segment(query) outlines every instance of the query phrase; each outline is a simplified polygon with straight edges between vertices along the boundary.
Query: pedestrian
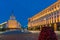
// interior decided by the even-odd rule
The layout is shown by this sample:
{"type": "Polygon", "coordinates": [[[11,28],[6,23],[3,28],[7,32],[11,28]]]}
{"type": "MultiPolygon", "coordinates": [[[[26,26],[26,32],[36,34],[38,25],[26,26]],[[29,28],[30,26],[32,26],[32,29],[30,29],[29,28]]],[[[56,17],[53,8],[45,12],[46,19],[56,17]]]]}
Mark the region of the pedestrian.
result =
{"type": "Polygon", "coordinates": [[[44,26],[39,34],[38,40],[58,40],[56,35],[54,31],[51,27],[47,26],[44,26]]]}

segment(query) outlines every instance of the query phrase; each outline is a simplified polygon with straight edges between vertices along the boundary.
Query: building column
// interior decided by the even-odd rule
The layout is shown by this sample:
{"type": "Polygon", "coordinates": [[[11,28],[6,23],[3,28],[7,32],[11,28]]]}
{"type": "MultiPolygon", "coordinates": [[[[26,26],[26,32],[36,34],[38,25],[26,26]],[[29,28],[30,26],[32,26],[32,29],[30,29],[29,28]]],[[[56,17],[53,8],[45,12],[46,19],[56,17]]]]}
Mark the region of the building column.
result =
{"type": "Polygon", "coordinates": [[[58,30],[57,29],[57,25],[58,24],[54,23],[54,31],[58,30]]]}
{"type": "Polygon", "coordinates": [[[40,24],[40,29],[41,31],[42,27],[40,24]]]}
{"type": "Polygon", "coordinates": [[[59,12],[59,23],[60,21],[60,10],[59,12]]]}
{"type": "Polygon", "coordinates": [[[46,18],[44,18],[44,22],[45,26],[47,21],[46,18]]]}
{"type": "Polygon", "coordinates": [[[54,16],[54,12],[53,15],[53,23],[55,23],[54,16]]]}
{"type": "Polygon", "coordinates": [[[51,25],[52,23],[52,14],[51,16],[51,25]]]}

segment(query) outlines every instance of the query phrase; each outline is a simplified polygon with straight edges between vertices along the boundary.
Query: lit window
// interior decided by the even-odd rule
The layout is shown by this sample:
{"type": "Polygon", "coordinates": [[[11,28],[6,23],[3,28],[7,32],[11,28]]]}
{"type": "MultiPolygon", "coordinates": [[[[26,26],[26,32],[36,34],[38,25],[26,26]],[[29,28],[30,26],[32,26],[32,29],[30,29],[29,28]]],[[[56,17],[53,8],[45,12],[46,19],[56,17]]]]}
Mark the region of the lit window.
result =
{"type": "Polygon", "coordinates": [[[59,8],[59,5],[58,6],[59,8]]]}
{"type": "Polygon", "coordinates": [[[55,8],[56,10],[56,5],[55,8]]]}

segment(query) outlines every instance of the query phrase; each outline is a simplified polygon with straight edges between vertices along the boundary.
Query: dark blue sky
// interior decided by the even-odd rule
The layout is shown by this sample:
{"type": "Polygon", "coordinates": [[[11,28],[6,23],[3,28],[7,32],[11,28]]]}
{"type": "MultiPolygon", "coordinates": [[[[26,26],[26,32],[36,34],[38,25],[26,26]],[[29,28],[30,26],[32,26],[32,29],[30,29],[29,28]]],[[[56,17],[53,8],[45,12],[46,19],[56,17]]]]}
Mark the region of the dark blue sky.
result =
{"type": "Polygon", "coordinates": [[[14,12],[15,17],[16,16],[17,21],[21,23],[21,25],[25,26],[25,24],[26,26],[28,22],[28,18],[31,17],[44,9],[50,5],[57,1],[58,0],[0,0],[0,23],[4,22],[8,20],[9,20],[10,15],[12,14],[12,9],[14,12]]]}

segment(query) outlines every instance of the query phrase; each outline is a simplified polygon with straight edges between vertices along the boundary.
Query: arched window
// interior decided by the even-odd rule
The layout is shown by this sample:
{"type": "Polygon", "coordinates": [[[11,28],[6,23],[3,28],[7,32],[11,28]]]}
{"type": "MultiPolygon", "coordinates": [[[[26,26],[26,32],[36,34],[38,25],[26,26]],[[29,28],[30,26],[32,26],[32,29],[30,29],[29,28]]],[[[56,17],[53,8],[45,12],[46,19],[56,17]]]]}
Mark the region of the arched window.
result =
{"type": "Polygon", "coordinates": [[[55,8],[56,10],[56,5],[55,8]]]}
{"type": "Polygon", "coordinates": [[[59,5],[58,3],[58,7],[59,9],[59,5]]]}

